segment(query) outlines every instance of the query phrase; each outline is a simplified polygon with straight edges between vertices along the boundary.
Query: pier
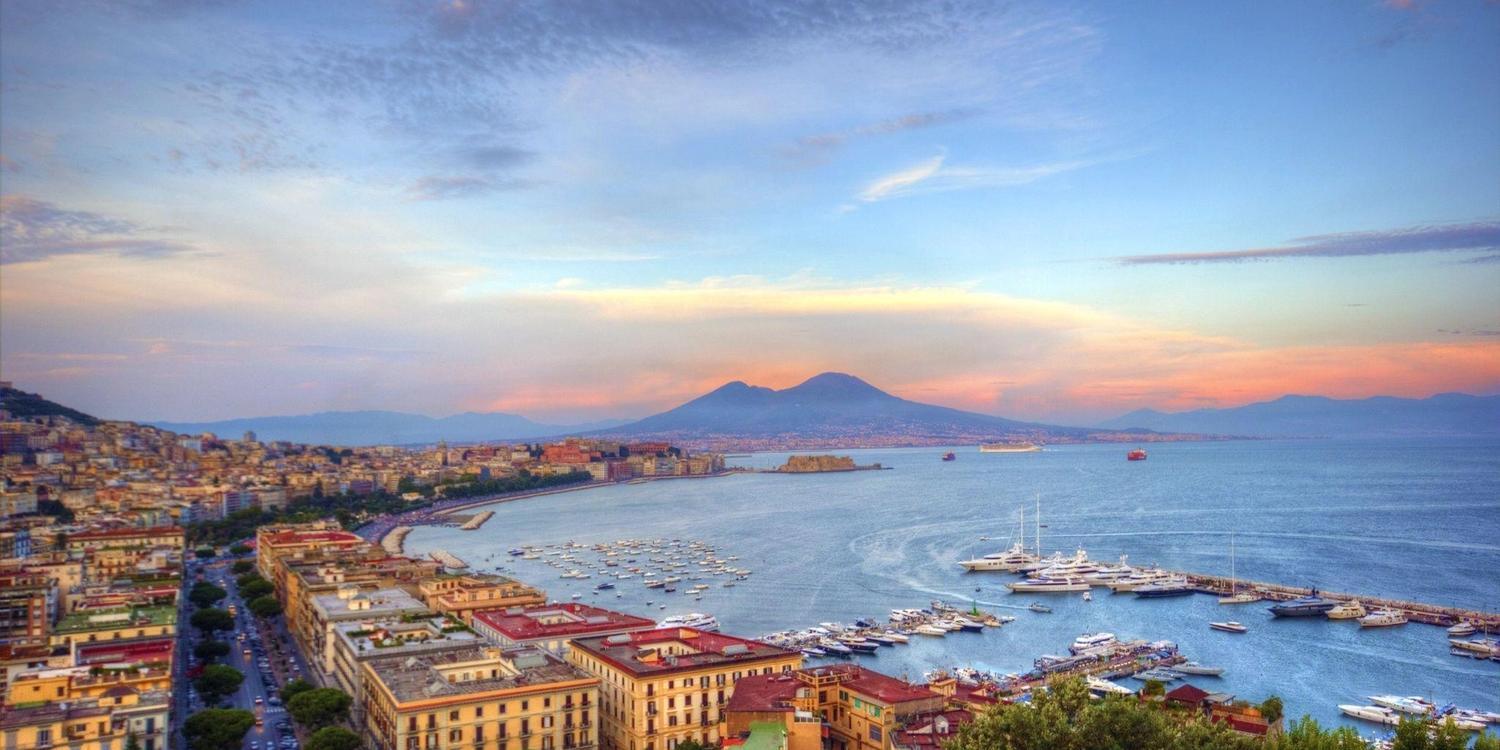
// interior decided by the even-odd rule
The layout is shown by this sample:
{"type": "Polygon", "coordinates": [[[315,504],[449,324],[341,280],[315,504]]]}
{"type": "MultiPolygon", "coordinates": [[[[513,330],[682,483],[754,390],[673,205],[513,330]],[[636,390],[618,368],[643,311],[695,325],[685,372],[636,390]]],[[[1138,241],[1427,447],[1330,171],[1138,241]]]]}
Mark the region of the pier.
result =
{"type": "Polygon", "coordinates": [[[403,554],[404,540],[411,530],[411,526],[397,526],[381,539],[380,544],[385,551],[394,556],[399,556],[403,554]]]}
{"type": "Polygon", "coordinates": [[[459,528],[466,531],[471,530],[477,530],[495,514],[491,511],[483,511],[470,518],[462,524],[459,528]]]}
{"type": "MultiPolygon", "coordinates": [[[[1372,608],[1388,608],[1403,611],[1410,621],[1445,627],[1461,622],[1467,622],[1483,630],[1500,632],[1500,614],[1403,600],[1398,600],[1329,591],[1318,589],[1317,593],[1325,598],[1342,601],[1359,601],[1372,608]]],[[[1248,590],[1259,594],[1269,601],[1286,601],[1310,595],[1314,589],[1238,579],[1232,582],[1229,577],[1183,572],[1178,572],[1200,593],[1224,596],[1229,594],[1232,586],[1241,591],[1248,590]]]]}
{"type": "Polygon", "coordinates": [[[469,568],[468,564],[460,558],[445,550],[439,549],[429,553],[431,558],[444,566],[445,568],[458,570],[469,568]]]}

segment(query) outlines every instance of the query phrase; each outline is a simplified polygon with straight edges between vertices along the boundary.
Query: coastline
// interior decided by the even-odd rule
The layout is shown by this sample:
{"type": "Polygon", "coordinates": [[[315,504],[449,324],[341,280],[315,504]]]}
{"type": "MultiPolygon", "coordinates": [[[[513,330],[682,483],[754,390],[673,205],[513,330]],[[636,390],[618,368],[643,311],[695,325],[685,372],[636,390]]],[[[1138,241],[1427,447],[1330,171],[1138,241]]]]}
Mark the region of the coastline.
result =
{"type": "MultiPolygon", "coordinates": [[[[573,485],[472,499],[416,516],[409,521],[394,525],[369,541],[379,544],[392,555],[405,555],[404,540],[414,527],[429,524],[436,519],[477,507],[545,496],[576,492],[636,482],[648,482],[679,479],[701,479],[721,477],[744,473],[753,473],[753,469],[735,468],[711,474],[653,476],[614,481],[594,481],[573,485]]],[[[384,516],[369,522],[354,533],[358,533],[391,520],[396,516],[384,516]]]]}

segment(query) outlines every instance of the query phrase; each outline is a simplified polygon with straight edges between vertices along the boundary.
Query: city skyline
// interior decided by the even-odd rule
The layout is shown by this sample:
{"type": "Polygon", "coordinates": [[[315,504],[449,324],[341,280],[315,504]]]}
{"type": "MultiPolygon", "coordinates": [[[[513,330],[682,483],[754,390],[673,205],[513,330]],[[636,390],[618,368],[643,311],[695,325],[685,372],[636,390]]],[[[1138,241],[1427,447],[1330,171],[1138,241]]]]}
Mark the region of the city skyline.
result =
{"type": "Polygon", "coordinates": [[[104,417],[188,421],[363,408],[441,415],[494,409],[552,422],[647,416],[734,380],[783,389],[823,370],[851,372],[905,398],[1020,419],[1084,425],[1139,408],[1234,406],[1297,392],[1345,398],[1500,392],[1500,140],[1495,3],[1373,2],[1307,7],[1018,5],[763,6],[705,11],[698,6],[439,3],[405,7],[151,2],[64,7],[16,2],[0,11],[0,251],[0,366],[7,381],[104,417]]]}

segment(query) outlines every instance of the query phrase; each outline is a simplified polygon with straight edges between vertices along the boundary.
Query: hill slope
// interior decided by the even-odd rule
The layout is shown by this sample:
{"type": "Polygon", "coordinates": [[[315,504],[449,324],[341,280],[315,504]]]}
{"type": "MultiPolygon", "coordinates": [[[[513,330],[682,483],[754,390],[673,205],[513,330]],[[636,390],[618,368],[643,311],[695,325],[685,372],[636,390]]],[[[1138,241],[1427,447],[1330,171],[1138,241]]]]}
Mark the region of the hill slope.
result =
{"type": "Polygon", "coordinates": [[[1379,397],[1356,400],[1341,400],[1318,396],[1286,396],[1275,400],[1226,409],[1206,409],[1175,413],[1165,413],[1153,410],[1139,410],[1105,422],[1100,426],[1109,429],[1142,428],[1160,431],[1174,431],[1270,437],[1347,437],[1500,436],[1500,396],[1478,396],[1450,393],[1422,399],[1379,397]]]}
{"type": "Polygon", "coordinates": [[[192,423],[152,422],[155,426],[185,434],[213,433],[222,437],[237,437],[245,431],[254,431],[260,440],[282,440],[317,444],[352,445],[430,443],[439,441],[468,442],[495,440],[519,440],[583,432],[612,426],[620,421],[600,422],[578,425],[557,425],[537,423],[522,416],[498,412],[486,413],[470,412],[439,418],[416,414],[378,411],[326,412],[303,415],[248,418],[192,423]]]}
{"type": "Polygon", "coordinates": [[[840,373],[822,373],[792,388],[775,390],[734,381],[671,410],[600,433],[636,437],[660,437],[697,442],[744,444],[777,439],[847,445],[886,445],[1014,439],[1040,441],[1071,441],[1106,438],[1103,430],[1028,423],[906,400],[887,393],[856,377],[840,373]]]}
{"type": "Polygon", "coordinates": [[[48,400],[37,394],[29,393],[13,388],[2,388],[0,392],[0,407],[21,419],[40,416],[62,416],[81,424],[90,425],[98,424],[100,420],[93,416],[48,400]]]}

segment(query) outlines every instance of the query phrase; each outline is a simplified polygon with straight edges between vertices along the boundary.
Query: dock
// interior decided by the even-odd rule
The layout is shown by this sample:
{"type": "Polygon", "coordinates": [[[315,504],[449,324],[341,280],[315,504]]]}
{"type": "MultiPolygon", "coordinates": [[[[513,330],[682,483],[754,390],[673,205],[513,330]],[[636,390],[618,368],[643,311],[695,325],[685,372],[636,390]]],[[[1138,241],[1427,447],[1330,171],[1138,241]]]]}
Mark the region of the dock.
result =
{"type": "Polygon", "coordinates": [[[429,552],[430,557],[441,564],[446,568],[455,570],[469,568],[468,564],[460,558],[445,550],[440,549],[429,552]]]}
{"type": "MultiPolygon", "coordinates": [[[[1356,600],[1371,608],[1388,608],[1403,611],[1411,622],[1447,627],[1463,621],[1483,630],[1494,631],[1500,630],[1500,614],[1410,601],[1381,598],[1319,589],[1317,593],[1325,598],[1342,601],[1356,600]]],[[[1241,591],[1250,590],[1271,601],[1286,601],[1310,595],[1314,589],[1238,579],[1233,582],[1227,577],[1184,572],[1180,572],[1198,592],[1220,596],[1229,595],[1232,585],[1241,591]]]]}
{"type": "Polygon", "coordinates": [[[483,511],[473,516],[463,523],[459,528],[466,531],[478,529],[495,514],[491,511],[483,511]]]}
{"type": "Polygon", "coordinates": [[[381,546],[385,551],[394,556],[399,556],[403,554],[404,544],[404,540],[412,529],[410,526],[397,526],[380,541],[381,546]]]}

